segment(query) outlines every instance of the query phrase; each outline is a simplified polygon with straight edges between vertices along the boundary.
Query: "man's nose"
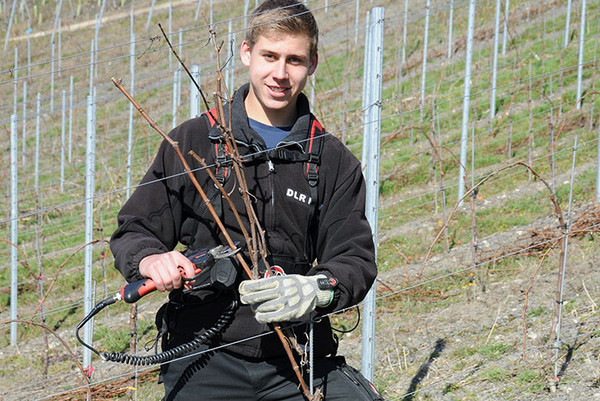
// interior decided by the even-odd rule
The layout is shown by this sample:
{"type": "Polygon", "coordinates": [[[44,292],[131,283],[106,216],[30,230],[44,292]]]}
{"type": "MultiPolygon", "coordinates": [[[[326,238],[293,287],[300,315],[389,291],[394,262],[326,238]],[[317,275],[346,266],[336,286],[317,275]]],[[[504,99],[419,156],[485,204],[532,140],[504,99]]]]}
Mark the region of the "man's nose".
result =
{"type": "Polygon", "coordinates": [[[274,69],[273,74],[274,78],[281,79],[285,79],[288,77],[287,70],[287,63],[283,60],[282,60],[278,62],[277,63],[274,69]]]}

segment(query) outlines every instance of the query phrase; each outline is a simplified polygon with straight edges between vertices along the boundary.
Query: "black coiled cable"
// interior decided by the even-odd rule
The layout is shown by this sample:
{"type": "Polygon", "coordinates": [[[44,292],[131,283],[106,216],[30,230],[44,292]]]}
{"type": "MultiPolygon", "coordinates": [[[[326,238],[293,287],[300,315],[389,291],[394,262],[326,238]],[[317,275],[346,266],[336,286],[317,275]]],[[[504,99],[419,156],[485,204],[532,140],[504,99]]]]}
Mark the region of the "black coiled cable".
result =
{"type": "Polygon", "coordinates": [[[138,356],[117,352],[104,352],[100,355],[103,360],[128,364],[136,366],[144,366],[148,365],[161,364],[193,351],[205,343],[209,342],[226,328],[233,318],[238,306],[237,301],[234,299],[228,307],[223,312],[215,324],[190,342],[178,346],[158,354],[145,356],[138,356]]]}
{"type": "Polygon", "coordinates": [[[237,300],[234,299],[230,304],[223,312],[215,324],[190,342],[175,347],[166,351],[153,355],[141,356],[137,356],[125,353],[115,352],[104,352],[100,353],[91,347],[91,349],[100,356],[103,360],[108,361],[127,364],[137,366],[144,366],[164,363],[174,359],[198,348],[204,343],[208,343],[224,330],[231,322],[238,307],[237,300]]]}

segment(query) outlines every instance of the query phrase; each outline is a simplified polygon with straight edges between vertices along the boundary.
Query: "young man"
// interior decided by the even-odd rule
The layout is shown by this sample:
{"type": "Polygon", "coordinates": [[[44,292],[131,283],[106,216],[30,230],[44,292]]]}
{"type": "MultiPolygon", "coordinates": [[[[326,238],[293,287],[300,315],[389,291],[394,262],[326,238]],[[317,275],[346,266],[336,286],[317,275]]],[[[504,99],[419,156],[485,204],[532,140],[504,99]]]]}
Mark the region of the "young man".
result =
{"type": "MultiPolygon", "coordinates": [[[[118,215],[119,226],[110,240],[116,266],[129,282],[149,276],[160,291],[170,291],[169,302],[156,319],[164,329],[163,349],[170,349],[209,332],[234,299],[240,299],[242,304],[226,327],[187,357],[172,361],[160,367],[167,400],[305,400],[281,343],[268,325],[276,321],[302,348],[307,343],[310,317],[314,320],[313,337],[314,363],[311,367],[314,384],[328,400],[364,400],[381,399],[368,382],[336,356],[337,339],[333,334],[327,314],[361,302],[376,277],[372,232],[364,214],[364,183],[359,162],[335,137],[326,134],[309,110],[308,101],[302,93],[308,77],[316,70],[318,62],[318,31],[315,19],[302,3],[292,0],[267,0],[253,12],[246,37],[241,46],[241,59],[249,71],[249,82],[236,92],[231,106],[232,130],[237,146],[245,161],[243,167],[256,214],[264,231],[269,263],[280,267],[283,274],[251,280],[241,271],[232,291],[190,290],[184,286],[181,271],[188,277],[194,276],[194,267],[187,257],[173,249],[180,243],[190,251],[227,244],[190,179],[181,173],[183,168],[170,145],[163,142],[153,163],[137,189],[118,215]]],[[[206,114],[177,126],[170,134],[184,154],[191,149],[208,162],[220,160],[220,179],[246,224],[247,218],[236,180],[223,161],[227,151],[221,143],[221,133],[211,116],[206,114]]],[[[244,238],[232,211],[207,173],[193,159],[190,164],[196,176],[233,240],[244,246],[244,238]]]]}

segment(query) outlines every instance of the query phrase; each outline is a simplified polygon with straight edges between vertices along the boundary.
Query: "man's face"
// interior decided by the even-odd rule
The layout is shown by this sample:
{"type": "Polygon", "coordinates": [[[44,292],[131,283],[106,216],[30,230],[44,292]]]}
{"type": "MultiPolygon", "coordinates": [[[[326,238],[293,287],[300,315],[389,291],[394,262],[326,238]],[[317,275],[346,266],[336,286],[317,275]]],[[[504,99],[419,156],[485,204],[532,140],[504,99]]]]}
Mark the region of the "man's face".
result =
{"type": "Polygon", "coordinates": [[[309,38],[305,34],[298,35],[278,34],[267,36],[261,35],[252,48],[245,40],[241,46],[241,59],[244,65],[249,67],[250,85],[250,91],[245,103],[247,112],[249,117],[267,124],[281,126],[293,124],[296,117],[296,101],[298,96],[304,88],[309,75],[313,74],[317,66],[318,58],[316,54],[311,58],[309,38]]]}

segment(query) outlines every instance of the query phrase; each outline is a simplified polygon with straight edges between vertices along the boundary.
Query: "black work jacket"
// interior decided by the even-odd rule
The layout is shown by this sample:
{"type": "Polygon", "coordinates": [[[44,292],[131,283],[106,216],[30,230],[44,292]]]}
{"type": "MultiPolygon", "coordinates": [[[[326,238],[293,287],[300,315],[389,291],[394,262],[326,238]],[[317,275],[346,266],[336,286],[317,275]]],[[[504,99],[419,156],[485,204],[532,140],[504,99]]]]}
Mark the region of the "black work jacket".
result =
{"type": "MultiPolygon", "coordinates": [[[[250,88],[247,83],[236,92],[232,108],[232,130],[240,153],[248,158],[244,170],[256,213],[263,229],[269,253],[288,273],[311,275],[322,273],[335,277],[339,281],[333,303],[319,314],[348,307],[361,301],[374,281],[377,272],[371,230],[364,213],[365,201],[365,187],[360,163],[338,139],[331,135],[323,135],[318,178],[317,201],[309,199],[311,192],[305,173],[306,163],[270,158],[265,151],[264,141],[249,125],[243,102],[250,88]]],[[[163,141],[153,162],[139,185],[118,214],[118,227],[112,236],[110,245],[115,258],[115,266],[129,282],[141,279],[138,268],[139,261],[147,255],[171,251],[180,243],[191,250],[226,244],[205,203],[191,182],[171,145],[163,141]]],[[[214,146],[220,135],[218,127],[211,127],[206,114],[186,121],[168,133],[178,145],[233,240],[246,243],[228,204],[222,197],[209,176],[188,153],[191,149],[210,165],[214,160],[214,146]]],[[[185,342],[216,321],[220,308],[226,304],[225,299],[202,303],[176,289],[169,296],[176,306],[171,308],[167,320],[173,344],[185,342]]],[[[222,336],[222,343],[237,342],[227,350],[251,357],[283,356],[283,348],[271,334],[246,341],[238,341],[270,331],[269,326],[256,322],[249,307],[241,306],[232,323],[222,336]]],[[[306,97],[302,93],[298,98],[298,118],[290,133],[279,145],[291,152],[305,153],[312,117],[306,97]]],[[[335,353],[336,346],[327,317],[315,326],[315,351],[318,356],[335,353]]],[[[238,190],[231,191],[237,184],[235,177],[230,176],[224,184],[245,223],[249,221],[238,190]]],[[[306,327],[300,326],[293,329],[302,332],[306,327]]],[[[298,340],[303,343],[304,335],[298,335],[298,340]]]]}

